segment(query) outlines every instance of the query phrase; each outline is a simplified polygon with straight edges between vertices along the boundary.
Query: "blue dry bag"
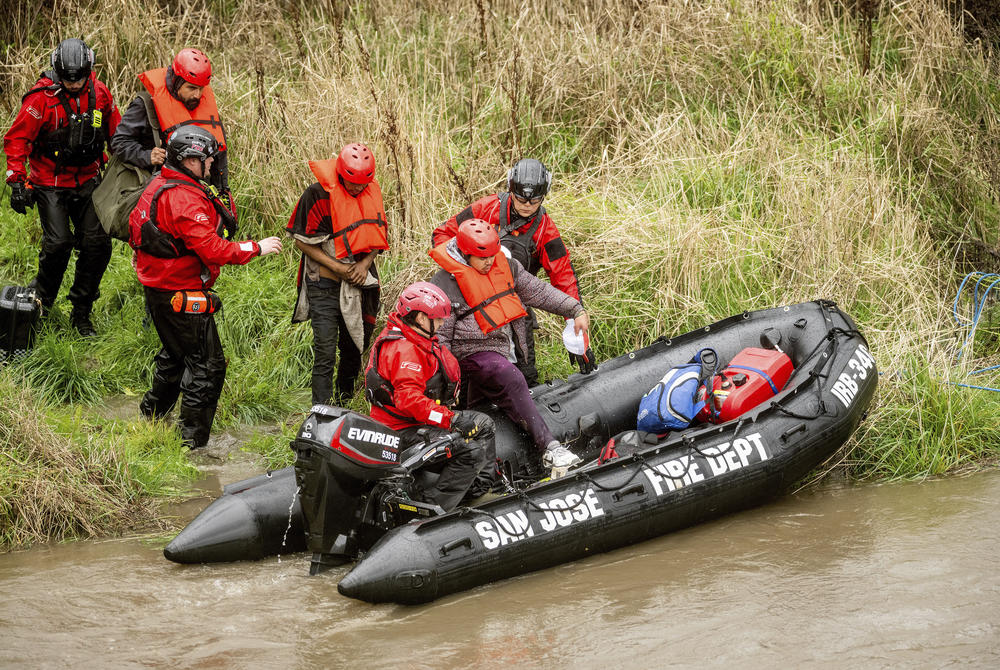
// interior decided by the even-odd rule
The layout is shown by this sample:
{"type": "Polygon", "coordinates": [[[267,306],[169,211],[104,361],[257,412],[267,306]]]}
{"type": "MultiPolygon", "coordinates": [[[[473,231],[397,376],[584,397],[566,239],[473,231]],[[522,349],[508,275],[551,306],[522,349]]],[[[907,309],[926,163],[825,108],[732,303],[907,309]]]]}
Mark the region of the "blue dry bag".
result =
{"type": "Polygon", "coordinates": [[[640,402],[637,420],[637,430],[659,434],[671,430],[681,430],[690,426],[698,412],[705,406],[704,400],[697,401],[698,389],[717,372],[718,365],[716,352],[711,347],[699,350],[690,363],[671,368],[656,386],[643,396],[640,402]]]}

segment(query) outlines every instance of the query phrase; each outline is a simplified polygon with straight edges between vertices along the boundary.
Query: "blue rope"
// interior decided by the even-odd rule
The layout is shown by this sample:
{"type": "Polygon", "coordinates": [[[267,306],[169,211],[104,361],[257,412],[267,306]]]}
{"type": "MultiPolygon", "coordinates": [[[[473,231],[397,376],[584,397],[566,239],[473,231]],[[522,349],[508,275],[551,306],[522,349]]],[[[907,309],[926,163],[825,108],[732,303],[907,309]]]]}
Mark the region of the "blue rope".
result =
{"type": "Polygon", "coordinates": [[[960,387],[981,390],[985,390],[989,391],[1000,392],[1000,388],[973,385],[965,384],[954,382],[947,382],[947,383],[960,387]]]}
{"type": "MultiPolygon", "coordinates": [[[[961,328],[969,328],[969,333],[957,352],[955,360],[956,364],[960,361],[966,347],[973,339],[987,299],[994,287],[1000,284],[1000,274],[974,271],[969,273],[964,277],[956,294],[953,304],[953,316],[957,325],[961,328]],[[959,315],[959,303],[967,285],[974,276],[976,278],[972,291],[972,302],[973,312],[972,319],[968,321],[963,320],[959,315]]],[[[966,384],[954,382],[947,382],[959,387],[1000,392],[998,388],[966,384]]],[[[1000,364],[968,372],[965,376],[971,376],[990,371],[1000,369],[1000,364]]]]}
{"type": "MultiPolygon", "coordinates": [[[[1000,283],[1000,274],[992,273],[971,272],[962,280],[953,304],[953,316],[958,326],[962,328],[969,328],[970,332],[960,347],[956,357],[956,362],[961,359],[964,349],[973,338],[988,297],[993,288],[1000,283]],[[973,318],[969,321],[963,321],[959,315],[959,302],[969,280],[976,275],[980,275],[975,283],[973,291],[973,318]],[[981,286],[989,280],[989,285],[980,293],[981,286]]],[[[975,372],[986,371],[984,369],[975,372]]]]}

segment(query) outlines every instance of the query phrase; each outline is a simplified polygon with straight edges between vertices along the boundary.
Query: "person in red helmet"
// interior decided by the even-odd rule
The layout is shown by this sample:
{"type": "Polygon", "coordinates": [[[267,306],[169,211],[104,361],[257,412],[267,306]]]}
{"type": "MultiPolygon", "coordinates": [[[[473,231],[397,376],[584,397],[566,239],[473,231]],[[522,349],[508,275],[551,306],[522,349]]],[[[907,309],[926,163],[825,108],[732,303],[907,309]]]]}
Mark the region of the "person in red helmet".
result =
{"type": "Polygon", "coordinates": [[[111,142],[111,150],[123,161],[148,172],[155,172],[163,165],[166,157],[165,141],[175,129],[189,125],[204,128],[216,138],[220,150],[206,181],[212,185],[235,214],[235,206],[229,189],[227,143],[226,134],[210,82],[212,73],[210,60],[204,52],[193,48],[186,48],[178,52],[169,67],[145,71],[138,76],[143,88],[126,110],[111,142]]]}
{"type": "MultiPolygon", "coordinates": [[[[528,158],[518,161],[507,173],[507,192],[491,194],[477,200],[434,230],[432,234],[432,246],[436,246],[455,236],[461,222],[475,218],[483,220],[497,227],[501,245],[533,275],[544,269],[552,285],[573,298],[582,301],[577,277],[571,262],[569,253],[557,227],[542,204],[551,186],[551,173],[540,160],[528,158]]],[[[518,350],[518,365],[530,387],[538,384],[538,373],[536,369],[533,330],[538,327],[532,311],[528,309],[530,327],[524,350],[518,350]]],[[[596,368],[593,352],[589,350],[580,355],[570,353],[570,359],[585,375],[596,368]]]]}
{"type": "Polygon", "coordinates": [[[111,257],[111,240],[98,221],[92,198],[105,157],[104,148],[114,133],[121,117],[108,89],[93,73],[94,53],[81,39],[73,38],[62,41],[53,52],[50,60],[52,68],[44,73],[22,99],[21,107],[3,141],[7,162],[6,181],[11,187],[10,205],[17,212],[25,215],[27,208],[37,205],[42,232],[37,275],[32,283],[44,309],[52,308],[73,250],[79,250],[74,280],[68,298],[72,304],[71,323],[82,336],[94,336],[96,332],[91,322],[92,307],[99,295],[99,286],[111,257]]]}
{"type": "Polygon", "coordinates": [[[224,220],[232,213],[203,182],[219,149],[214,136],[202,128],[191,126],[176,129],[167,140],[167,159],[161,172],[147,185],[130,217],[130,244],[136,251],[135,269],[144,290],[146,306],[163,346],[154,359],[153,384],[140,401],[140,413],[149,418],[165,418],[183,392],[178,416],[182,439],[192,450],[206,445],[225,378],[227,364],[215,322],[215,312],[221,308],[221,299],[211,290],[224,264],[244,265],[257,257],[279,252],[283,245],[278,237],[238,242],[223,239],[224,220]]]}
{"type": "Polygon", "coordinates": [[[485,464],[495,458],[493,421],[488,415],[471,410],[457,411],[452,408],[456,399],[460,374],[459,361],[437,340],[436,333],[451,312],[450,300],[440,288],[427,282],[416,282],[402,291],[384,329],[374,341],[365,375],[366,395],[371,405],[370,417],[399,432],[403,449],[424,440],[420,433],[429,432],[431,440],[451,432],[457,433],[466,441],[453,443],[450,456],[434,485],[423,492],[423,498],[450,512],[458,505],[485,464]]]}
{"type": "Polygon", "coordinates": [[[449,348],[460,362],[463,406],[471,407],[482,401],[492,402],[529,433],[540,451],[543,465],[553,469],[553,476],[580,462],[579,458],[556,440],[534,403],[524,376],[515,365],[515,348],[518,341],[522,347],[527,334],[526,305],[572,320],[576,333],[585,333],[589,328],[589,317],[579,301],[527,272],[519,262],[503,253],[496,227],[485,221],[473,218],[462,222],[455,236],[433,248],[429,254],[441,268],[430,281],[444,290],[453,305],[453,311],[437,332],[440,342],[449,348]]]}
{"type": "Polygon", "coordinates": [[[297,281],[299,291],[292,318],[293,323],[311,320],[314,335],[311,386],[313,404],[344,404],[354,395],[356,382],[362,366],[361,352],[367,347],[373,333],[380,304],[380,288],[375,258],[382,251],[388,249],[387,226],[381,190],[375,176],[376,163],[372,152],[365,144],[354,143],[346,145],[336,158],[308,163],[317,181],[304,190],[290,218],[287,231],[302,254],[297,281]],[[333,379],[339,350],[340,359],[335,388],[333,379]]]}

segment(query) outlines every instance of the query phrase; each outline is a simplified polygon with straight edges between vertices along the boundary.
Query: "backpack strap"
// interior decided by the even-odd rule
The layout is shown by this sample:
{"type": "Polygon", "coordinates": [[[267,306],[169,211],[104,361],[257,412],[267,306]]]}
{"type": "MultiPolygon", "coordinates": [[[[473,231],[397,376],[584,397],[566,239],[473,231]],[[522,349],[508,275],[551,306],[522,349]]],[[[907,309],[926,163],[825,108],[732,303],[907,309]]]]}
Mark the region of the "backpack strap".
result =
{"type": "Polygon", "coordinates": [[[152,131],[154,144],[156,148],[162,148],[161,130],[159,124],[159,122],[151,96],[144,88],[139,92],[138,97],[143,101],[152,131]]]}
{"type": "Polygon", "coordinates": [[[161,230],[157,224],[157,214],[159,198],[168,190],[189,183],[181,180],[167,180],[154,193],[150,201],[148,220],[142,224],[138,248],[146,253],[159,258],[177,258],[187,255],[195,255],[186,246],[183,240],[161,230]]]}
{"type": "Polygon", "coordinates": [[[160,197],[169,189],[177,187],[184,187],[194,190],[208,198],[217,211],[223,217],[223,225],[226,226],[225,215],[232,216],[225,207],[221,205],[217,198],[197,184],[186,180],[174,179],[167,179],[154,193],[150,201],[148,221],[143,224],[143,230],[148,232],[152,237],[147,240],[144,235],[140,242],[140,246],[147,242],[143,250],[152,255],[163,258],[173,258],[185,255],[197,255],[188,249],[182,240],[167,233],[162,232],[157,224],[158,205],[160,197]],[[151,230],[146,227],[151,226],[151,230]]]}
{"type": "Polygon", "coordinates": [[[36,92],[49,90],[54,91],[58,91],[61,87],[53,70],[41,73],[41,77],[48,78],[54,82],[50,85],[38,86],[32,88],[21,97],[22,105],[26,98],[36,92]]]}
{"type": "Polygon", "coordinates": [[[712,397],[712,393],[714,384],[714,378],[718,375],[719,367],[718,356],[714,349],[707,347],[698,351],[694,360],[702,365],[699,375],[699,385],[704,385],[706,389],[705,400],[696,403],[695,416],[706,406],[708,406],[710,414],[713,418],[718,416],[719,411],[714,402],[709,402],[709,398],[712,397]]]}

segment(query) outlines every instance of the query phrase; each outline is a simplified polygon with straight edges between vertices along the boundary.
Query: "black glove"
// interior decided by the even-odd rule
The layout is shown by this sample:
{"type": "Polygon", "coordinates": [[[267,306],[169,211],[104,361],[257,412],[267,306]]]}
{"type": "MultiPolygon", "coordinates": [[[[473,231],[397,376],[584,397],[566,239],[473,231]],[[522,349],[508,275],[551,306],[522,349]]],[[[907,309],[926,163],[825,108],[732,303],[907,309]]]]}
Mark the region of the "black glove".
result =
{"type": "Polygon", "coordinates": [[[10,197],[10,204],[12,209],[19,214],[25,214],[27,209],[34,206],[34,194],[32,190],[28,189],[23,182],[13,182],[10,184],[12,191],[10,197]]]}
{"type": "Polygon", "coordinates": [[[592,348],[587,348],[584,354],[580,355],[569,353],[569,358],[571,363],[578,365],[582,374],[589,374],[593,372],[597,369],[595,357],[592,348]]]}
{"type": "Polygon", "coordinates": [[[478,435],[480,428],[473,414],[466,411],[456,411],[453,415],[451,420],[450,429],[454,432],[458,433],[463,439],[472,439],[478,435]]]}

